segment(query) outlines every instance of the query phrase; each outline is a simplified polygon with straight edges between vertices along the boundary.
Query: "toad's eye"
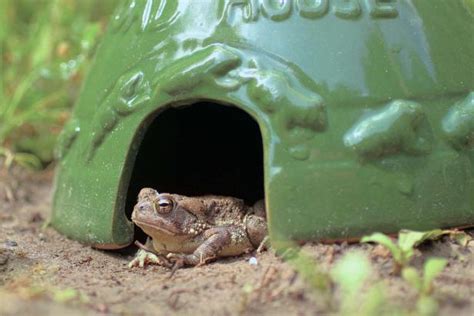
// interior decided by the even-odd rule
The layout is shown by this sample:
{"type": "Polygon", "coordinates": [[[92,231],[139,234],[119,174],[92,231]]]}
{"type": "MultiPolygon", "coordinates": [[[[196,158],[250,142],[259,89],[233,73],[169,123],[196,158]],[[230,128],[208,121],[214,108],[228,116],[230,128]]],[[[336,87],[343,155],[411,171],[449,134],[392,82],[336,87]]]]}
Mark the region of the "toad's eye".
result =
{"type": "Polygon", "coordinates": [[[173,208],[173,204],[172,200],[161,198],[163,199],[159,199],[158,201],[154,203],[155,209],[157,212],[162,213],[169,213],[173,208]]]}

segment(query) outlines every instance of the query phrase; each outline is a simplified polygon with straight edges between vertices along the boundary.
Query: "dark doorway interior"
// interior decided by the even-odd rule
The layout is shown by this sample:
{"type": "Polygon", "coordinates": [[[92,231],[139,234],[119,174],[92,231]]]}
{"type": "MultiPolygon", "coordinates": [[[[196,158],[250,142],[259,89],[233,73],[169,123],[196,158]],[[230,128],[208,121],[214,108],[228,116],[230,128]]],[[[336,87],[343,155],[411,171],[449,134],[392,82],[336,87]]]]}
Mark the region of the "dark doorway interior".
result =
{"type": "Polygon", "coordinates": [[[263,170],[263,154],[262,137],[256,121],[248,114],[242,110],[235,107],[206,102],[202,102],[188,106],[167,109],[159,114],[150,125],[141,144],[132,174],[126,204],[127,215],[130,216],[139,191],[142,187],[151,187],[161,192],[174,193],[191,196],[210,194],[231,196],[241,198],[250,204],[264,197],[263,170]]]}

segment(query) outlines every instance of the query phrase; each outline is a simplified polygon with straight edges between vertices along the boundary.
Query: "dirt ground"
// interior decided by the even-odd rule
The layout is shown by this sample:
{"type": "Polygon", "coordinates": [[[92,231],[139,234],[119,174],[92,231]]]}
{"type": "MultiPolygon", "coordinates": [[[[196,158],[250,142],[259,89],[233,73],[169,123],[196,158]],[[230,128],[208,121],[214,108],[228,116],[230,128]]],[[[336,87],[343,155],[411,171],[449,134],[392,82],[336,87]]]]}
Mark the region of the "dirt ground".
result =
{"type": "MultiPolygon", "coordinates": [[[[336,286],[330,290],[335,299],[329,305],[289,265],[270,251],[221,260],[202,267],[181,269],[170,278],[169,269],[153,266],[143,269],[128,269],[127,264],[133,257],[134,249],[118,252],[96,250],[67,239],[45,224],[50,213],[53,171],[49,170],[41,173],[14,172],[10,175],[2,171],[0,175],[0,315],[82,315],[86,314],[151,315],[186,314],[203,315],[289,315],[304,315],[335,314],[338,308],[336,286]],[[249,259],[256,256],[257,264],[250,264],[249,259]]],[[[436,281],[434,295],[440,305],[440,315],[474,315],[474,242],[463,248],[445,238],[422,247],[413,262],[418,268],[428,256],[440,256],[449,259],[448,266],[436,281]]],[[[384,283],[390,303],[401,306],[406,310],[414,310],[416,292],[400,278],[391,275],[391,258],[378,246],[363,244],[348,245],[344,243],[332,245],[308,244],[303,248],[326,272],[346,252],[357,249],[367,254],[374,266],[374,278],[384,283]]]]}

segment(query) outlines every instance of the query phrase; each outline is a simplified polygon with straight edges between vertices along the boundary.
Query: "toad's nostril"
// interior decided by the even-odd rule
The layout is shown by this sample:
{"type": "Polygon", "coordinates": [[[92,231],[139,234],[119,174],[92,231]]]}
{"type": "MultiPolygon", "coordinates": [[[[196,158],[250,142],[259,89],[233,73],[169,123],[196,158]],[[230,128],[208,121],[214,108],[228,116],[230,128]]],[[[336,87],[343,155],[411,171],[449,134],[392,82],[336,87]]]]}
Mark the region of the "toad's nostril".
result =
{"type": "Polygon", "coordinates": [[[138,207],[140,211],[144,211],[146,209],[145,205],[141,204],[143,205],[141,205],[138,207]]]}

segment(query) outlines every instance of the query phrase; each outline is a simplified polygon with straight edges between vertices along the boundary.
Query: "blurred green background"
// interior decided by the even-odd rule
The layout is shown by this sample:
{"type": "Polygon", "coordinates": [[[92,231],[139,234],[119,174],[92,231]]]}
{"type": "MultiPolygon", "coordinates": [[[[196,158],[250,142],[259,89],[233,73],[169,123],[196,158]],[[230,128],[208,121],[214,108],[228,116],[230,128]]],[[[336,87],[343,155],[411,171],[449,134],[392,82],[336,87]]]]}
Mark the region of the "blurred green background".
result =
{"type": "Polygon", "coordinates": [[[107,21],[118,1],[104,0],[0,0],[0,47],[1,51],[0,70],[0,168],[14,164],[35,168],[45,167],[55,159],[53,153],[56,140],[64,124],[77,97],[84,76],[90,66],[94,52],[106,28],[107,21]]]}

